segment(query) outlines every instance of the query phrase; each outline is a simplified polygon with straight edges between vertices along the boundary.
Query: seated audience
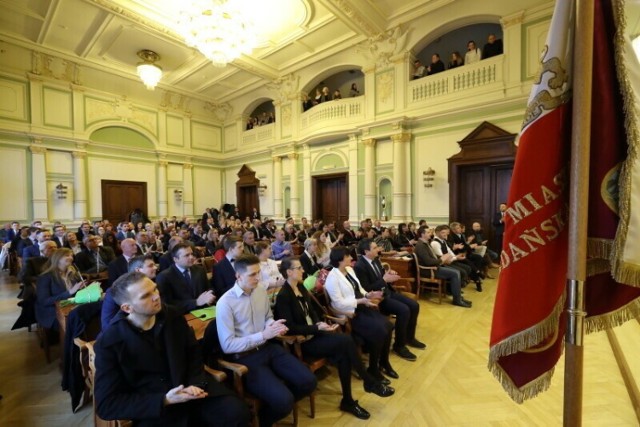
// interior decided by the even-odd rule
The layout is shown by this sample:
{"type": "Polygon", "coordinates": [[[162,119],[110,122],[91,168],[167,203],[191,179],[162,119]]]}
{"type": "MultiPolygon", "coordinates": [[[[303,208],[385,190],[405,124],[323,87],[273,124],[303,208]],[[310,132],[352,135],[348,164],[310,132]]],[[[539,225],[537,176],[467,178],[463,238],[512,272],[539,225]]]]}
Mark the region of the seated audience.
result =
{"type": "Polygon", "coordinates": [[[168,242],[168,250],[164,254],[159,257],[159,266],[158,270],[161,272],[167,269],[173,265],[174,261],[171,252],[174,247],[179,243],[183,243],[183,239],[178,236],[172,236],[168,242]]]}
{"type": "Polygon", "coordinates": [[[316,253],[317,263],[323,267],[327,267],[330,263],[330,256],[331,248],[335,245],[329,243],[326,232],[321,231],[317,231],[311,236],[316,242],[316,253]]]}
{"type": "MultiPolygon", "coordinates": [[[[40,251],[39,256],[31,257],[24,262],[21,269],[18,274],[17,278],[21,285],[22,289],[19,298],[27,300],[35,297],[35,287],[38,276],[48,267],[48,262],[51,256],[57,248],[55,243],[52,241],[44,241],[38,244],[40,251]]],[[[8,249],[8,245],[4,245],[2,249],[6,253],[8,249]]],[[[0,262],[0,266],[2,266],[3,262],[0,262]]]]}
{"type": "Polygon", "coordinates": [[[318,271],[323,268],[323,265],[319,263],[316,255],[318,246],[316,239],[310,238],[304,241],[304,251],[300,257],[300,263],[303,268],[304,278],[310,275],[314,274],[318,271]]]}
{"type": "Polygon", "coordinates": [[[22,254],[22,258],[23,262],[31,257],[35,257],[40,256],[39,242],[40,243],[51,240],[51,234],[49,230],[43,229],[37,229],[36,234],[35,232],[36,239],[33,244],[28,246],[23,249],[22,254]]]}
{"type": "Polygon", "coordinates": [[[322,313],[314,303],[309,293],[302,283],[302,267],[299,261],[294,258],[285,258],[282,262],[280,268],[282,275],[286,278],[286,282],[276,299],[275,314],[276,318],[285,320],[289,335],[301,335],[308,338],[301,344],[302,355],[316,358],[327,357],[337,365],[342,391],[342,399],[340,403],[340,409],[362,419],[370,419],[370,414],[353,399],[351,388],[351,370],[355,370],[363,381],[365,391],[375,393],[380,396],[387,397],[394,393],[393,389],[383,384],[367,372],[358,354],[352,337],[338,333],[333,333],[339,328],[338,324],[329,325],[322,320],[322,313]]]}
{"type": "Polygon", "coordinates": [[[431,245],[431,230],[425,226],[421,226],[418,230],[419,240],[415,248],[415,253],[418,259],[419,265],[425,267],[438,267],[434,277],[448,281],[448,286],[453,297],[453,305],[470,308],[472,303],[461,296],[461,285],[462,283],[460,271],[450,266],[454,257],[452,253],[437,255],[431,245]]]}
{"type": "Polygon", "coordinates": [[[286,334],[288,330],[284,320],[274,320],[267,295],[263,287],[258,286],[260,270],[258,257],[252,255],[242,255],[235,262],[236,282],[232,288],[221,297],[217,304],[216,322],[220,345],[227,358],[248,367],[244,386],[253,395],[262,401],[259,414],[260,426],[270,427],[291,412],[296,401],[313,392],[317,383],[316,378],[306,366],[280,344],[268,342],[273,338],[286,334]]]}
{"type": "Polygon", "coordinates": [[[392,378],[400,378],[390,364],[389,355],[393,325],[387,318],[378,311],[372,308],[377,306],[375,301],[383,297],[381,291],[368,292],[362,288],[354,271],[351,267],[352,258],[345,247],[336,247],[331,250],[330,260],[333,268],[328,275],[324,286],[331,302],[332,308],[338,313],[351,318],[352,333],[363,340],[369,349],[369,364],[368,371],[377,380],[387,382],[382,373],[392,378]]]}
{"type": "Polygon", "coordinates": [[[464,259],[459,260],[466,264],[471,270],[470,276],[476,283],[477,291],[482,292],[481,279],[485,277],[482,271],[486,269],[486,266],[482,257],[474,252],[467,242],[466,237],[462,232],[462,227],[460,223],[456,222],[452,222],[449,227],[448,242],[447,242],[456,256],[464,255],[464,259]]]}
{"type": "Polygon", "coordinates": [[[66,241],[67,247],[71,249],[73,253],[73,255],[77,255],[79,253],[83,250],[83,248],[82,244],[78,241],[76,233],[71,232],[67,232],[66,237],[66,241]]]}
{"type": "Polygon", "coordinates": [[[256,255],[255,244],[255,236],[253,232],[251,231],[246,231],[243,235],[243,253],[256,255]]]}
{"type": "MultiPolygon", "coordinates": [[[[149,279],[154,280],[157,272],[157,268],[151,255],[142,255],[132,258],[128,267],[128,273],[135,272],[140,272],[146,275],[149,279]]],[[[113,298],[112,287],[109,287],[105,293],[101,310],[101,329],[103,333],[110,325],[111,320],[113,319],[118,312],[120,308],[113,298]]]]}
{"type": "Polygon", "coordinates": [[[502,39],[497,39],[495,34],[489,34],[487,43],[484,46],[482,53],[482,59],[485,59],[499,55],[503,53],[503,44],[502,39]]]}
{"type": "Polygon", "coordinates": [[[186,243],[179,243],[174,246],[171,252],[174,262],[172,266],[163,271],[158,274],[157,279],[158,288],[162,297],[166,304],[173,305],[183,314],[187,313],[198,308],[212,305],[216,298],[210,287],[205,269],[200,265],[195,264],[196,259],[193,253],[192,247],[186,243]]]}
{"type": "Polygon", "coordinates": [[[65,227],[61,225],[57,225],[53,227],[53,230],[54,234],[51,239],[51,240],[55,242],[55,243],[58,248],[63,247],[65,246],[66,240],[65,236],[66,232],[65,227]]]}
{"type": "Polygon", "coordinates": [[[38,324],[45,328],[59,330],[59,325],[56,317],[55,302],[73,297],[77,291],[85,287],[85,282],[80,274],[73,266],[73,254],[71,250],[67,248],[59,248],[51,255],[49,267],[38,277],[36,288],[36,317],[38,324]]]}
{"type": "Polygon", "coordinates": [[[280,272],[277,263],[271,258],[271,247],[269,243],[265,242],[258,242],[256,245],[256,255],[258,256],[260,263],[260,284],[266,289],[280,288],[285,281],[280,272]]]}
{"type": "Polygon", "coordinates": [[[291,243],[285,240],[285,233],[281,228],[275,232],[275,240],[271,243],[272,252],[272,256],[274,260],[280,260],[284,258],[293,254],[291,243]]]}
{"type": "Polygon", "coordinates": [[[224,247],[226,252],[224,257],[215,265],[212,279],[213,283],[213,288],[218,299],[222,297],[222,295],[232,288],[236,280],[236,272],[234,266],[235,260],[243,254],[244,247],[241,239],[235,236],[228,236],[224,241],[224,247]]]}
{"type": "Polygon", "coordinates": [[[108,268],[108,282],[109,286],[114,283],[116,279],[128,271],[128,263],[137,253],[137,248],[136,241],[132,238],[127,238],[121,241],[121,248],[122,254],[109,263],[108,268]]]}
{"type": "Polygon", "coordinates": [[[427,348],[425,344],[416,339],[416,333],[417,321],[420,310],[419,304],[414,300],[396,291],[393,284],[401,278],[394,270],[385,271],[378,257],[381,248],[371,239],[364,239],[359,242],[359,251],[361,255],[355,265],[354,270],[361,285],[366,291],[382,291],[384,296],[378,305],[381,313],[396,316],[395,333],[395,340],[393,346],[394,353],[407,360],[413,361],[417,358],[406,346],[421,349],[427,348]]]}
{"type": "Polygon", "coordinates": [[[115,255],[109,247],[99,246],[100,237],[93,235],[88,235],[83,239],[84,248],[81,252],[75,255],[75,261],[76,265],[82,273],[90,274],[99,273],[107,270],[109,264],[115,259],[115,255]]]}
{"type": "Polygon", "coordinates": [[[96,353],[95,402],[97,415],[106,420],[130,419],[138,426],[245,426],[249,424],[250,414],[246,404],[229,390],[209,376],[204,370],[201,351],[193,333],[182,315],[163,305],[155,284],[145,274],[134,272],[121,277],[113,286],[113,297],[121,310],[112,321],[110,328],[102,334],[95,346],[96,353]]]}

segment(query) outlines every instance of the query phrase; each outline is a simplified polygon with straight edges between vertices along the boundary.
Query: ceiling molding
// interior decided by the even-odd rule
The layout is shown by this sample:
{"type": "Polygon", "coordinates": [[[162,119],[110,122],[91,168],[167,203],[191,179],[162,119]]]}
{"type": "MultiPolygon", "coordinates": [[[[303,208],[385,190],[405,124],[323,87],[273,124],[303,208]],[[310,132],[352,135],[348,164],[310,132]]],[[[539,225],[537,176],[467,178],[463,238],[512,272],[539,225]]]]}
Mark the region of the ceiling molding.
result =
{"type": "MultiPolygon", "coordinates": [[[[353,31],[359,34],[371,37],[385,30],[384,26],[380,26],[377,19],[370,19],[367,15],[360,13],[357,7],[352,2],[358,2],[358,0],[318,0],[324,6],[353,31]]],[[[370,10],[372,9],[366,8],[364,10],[370,10]]]]}

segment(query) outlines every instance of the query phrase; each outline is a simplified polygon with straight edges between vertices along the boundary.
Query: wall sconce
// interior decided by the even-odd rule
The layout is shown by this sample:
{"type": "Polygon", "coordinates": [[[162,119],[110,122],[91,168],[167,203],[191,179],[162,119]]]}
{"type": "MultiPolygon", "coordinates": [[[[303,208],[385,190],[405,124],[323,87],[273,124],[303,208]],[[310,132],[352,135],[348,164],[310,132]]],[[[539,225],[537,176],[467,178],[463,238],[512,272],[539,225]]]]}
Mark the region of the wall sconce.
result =
{"type": "Polygon", "coordinates": [[[174,195],[175,201],[179,202],[183,200],[182,199],[183,191],[179,189],[175,189],[174,191],[174,195]]]}
{"type": "Polygon", "coordinates": [[[265,185],[259,185],[258,188],[259,194],[260,196],[264,196],[265,192],[267,188],[267,186],[265,185]]]}
{"type": "Polygon", "coordinates": [[[423,171],[423,183],[425,188],[431,188],[433,187],[434,177],[436,172],[430,166],[427,170],[423,171]]]}
{"type": "Polygon", "coordinates": [[[67,197],[67,193],[68,187],[60,183],[55,188],[56,195],[57,199],[66,199],[67,197]]]}

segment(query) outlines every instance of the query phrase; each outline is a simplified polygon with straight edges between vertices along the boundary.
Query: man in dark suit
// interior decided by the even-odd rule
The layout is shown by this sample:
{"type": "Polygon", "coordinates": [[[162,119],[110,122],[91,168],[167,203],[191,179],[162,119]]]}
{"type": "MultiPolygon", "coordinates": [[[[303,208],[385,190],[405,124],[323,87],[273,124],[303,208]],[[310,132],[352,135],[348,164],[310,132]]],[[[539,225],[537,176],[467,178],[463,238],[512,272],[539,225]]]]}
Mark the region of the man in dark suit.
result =
{"type": "Polygon", "coordinates": [[[136,256],[137,250],[136,240],[129,238],[122,240],[121,245],[122,255],[115,258],[108,266],[108,283],[110,287],[118,278],[128,272],[128,264],[131,259],[136,256]]]}
{"type": "Polygon", "coordinates": [[[79,231],[78,230],[77,235],[78,241],[83,242],[86,236],[93,235],[94,232],[90,224],[90,223],[85,221],[82,224],[79,231]]]}
{"type": "Polygon", "coordinates": [[[254,207],[252,210],[250,217],[252,219],[250,220],[259,219],[261,218],[261,215],[259,211],[254,207]]]}
{"type": "Polygon", "coordinates": [[[250,254],[254,255],[256,254],[255,243],[255,236],[253,232],[251,231],[246,231],[243,235],[243,250],[244,254],[250,254]]]}
{"type": "Polygon", "coordinates": [[[44,241],[38,245],[40,252],[38,256],[30,257],[23,265],[17,277],[19,282],[22,283],[22,291],[19,297],[20,298],[28,299],[25,294],[35,295],[35,285],[37,278],[44,270],[47,262],[53,252],[57,249],[55,243],[51,241],[44,241]]]}
{"type": "Polygon", "coordinates": [[[173,257],[171,256],[171,252],[175,245],[184,242],[182,238],[178,236],[173,236],[169,239],[168,246],[168,250],[164,254],[159,257],[159,272],[163,271],[173,265],[173,257]]]}
{"type": "Polygon", "coordinates": [[[415,361],[417,356],[407,349],[407,345],[414,348],[423,349],[427,346],[416,339],[416,328],[420,307],[416,301],[396,291],[392,284],[401,277],[393,271],[385,272],[378,258],[380,247],[371,239],[362,239],[357,246],[362,256],[357,260],[354,270],[363,288],[369,292],[376,291],[383,291],[384,299],[378,304],[382,314],[396,314],[395,337],[393,351],[399,356],[407,360],[415,361]]]}
{"type": "Polygon", "coordinates": [[[43,229],[38,229],[35,234],[37,240],[33,244],[28,246],[24,248],[22,252],[22,256],[23,262],[31,257],[35,257],[40,256],[39,244],[45,241],[51,240],[51,234],[49,230],[43,229]]]}
{"type": "Polygon", "coordinates": [[[492,223],[494,227],[495,237],[496,243],[493,249],[499,254],[502,252],[502,248],[505,218],[507,207],[506,203],[501,203],[499,206],[499,211],[495,213],[492,223]]]}
{"type": "Polygon", "coordinates": [[[64,247],[66,242],[66,236],[65,238],[66,232],[64,226],[60,225],[58,225],[53,227],[53,234],[52,239],[55,243],[58,248],[64,247]]]}
{"type": "Polygon", "coordinates": [[[153,426],[168,425],[177,427],[226,425],[231,426],[247,426],[250,419],[250,413],[244,402],[221,384],[209,377],[204,370],[201,351],[193,333],[182,315],[169,307],[163,307],[155,285],[144,273],[129,273],[117,280],[112,289],[114,298],[120,307],[120,311],[96,343],[96,374],[94,391],[97,415],[106,420],[131,419],[138,426],[153,426]]]}
{"type": "Polygon", "coordinates": [[[217,298],[219,298],[226,292],[234,286],[236,279],[236,273],[233,264],[238,257],[243,254],[243,242],[237,236],[229,236],[224,241],[224,247],[226,254],[224,258],[214,266],[213,287],[217,298]]]}
{"type": "Polygon", "coordinates": [[[253,219],[253,226],[249,229],[254,235],[255,240],[258,241],[264,240],[268,240],[269,238],[263,227],[260,219],[253,219]]]}
{"type": "Polygon", "coordinates": [[[457,222],[452,222],[450,225],[451,233],[449,234],[450,244],[454,251],[454,254],[462,253],[466,253],[466,258],[479,275],[484,278],[488,264],[484,261],[483,257],[476,253],[472,247],[467,241],[466,235],[462,232],[462,225],[457,222]]]}
{"type": "Polygon", "coordinates": [[[125,239],[129,238],[133,239],[135,238],[135,234],[130,230],[129,229],[129,223],[127,222],[122,222],[119,227],[120,231],[116,234],[116,238],[118,241],[122,241],[125,239]]]}
{"type": "Polygon", "coordinates": [[[177,243],[171,251],[174,262],[174,265],[158,274],[157,278],[158,288],[163,299],[166,303],[175,306],[183,315],[198,308],[212,305],[216,298],[209,286],[206,272],[201,265],[195,265],[196,260],[191,245],[184,243],[177,243]]]}
{"type": "Polygon", "coordinates": [[[83,241],[84,247],[83,251],[75,255],[75,263],[82,273],[92,274],[101,272],[107,270],[108,265],[115,259],[115,255],[110,247],[99,246],[98,243],[100,238],[98,236],[90,235],[85,237],[83,241]]]}
{"type": "Polygon", "coordinates": [[[16,221],[15,221],[11,223],[11,227],[7,231],[7,233],[4,240],[5,243],[11,242],[17,237],[20,235],[20,223],[16,221]]]}
{"type": "Polygon", "coordinates": [[[419,265],[425,267],[437,267],[435,275],[436,278],[448,281],[451,293],[453,297],[453,305],[470,308],[472,304],[461,296],[461,285],[462,281],[460,271],[450,266],[454,258],[453,252],[447,252],[438,257],[433,250],[430,242],[431,234],[431,230],[425,226],[420,226],[417,233],[419,239],[414,249],[418,260],[419,265]]]}
{"type": "Polygon", "coordinates": [[[358,239],[355,232],[352,230],[349,221],[344,221],[343,224],[343,231],[342,244],[345,246],[349,246],[354,244],[357,243],[358,239]]]}

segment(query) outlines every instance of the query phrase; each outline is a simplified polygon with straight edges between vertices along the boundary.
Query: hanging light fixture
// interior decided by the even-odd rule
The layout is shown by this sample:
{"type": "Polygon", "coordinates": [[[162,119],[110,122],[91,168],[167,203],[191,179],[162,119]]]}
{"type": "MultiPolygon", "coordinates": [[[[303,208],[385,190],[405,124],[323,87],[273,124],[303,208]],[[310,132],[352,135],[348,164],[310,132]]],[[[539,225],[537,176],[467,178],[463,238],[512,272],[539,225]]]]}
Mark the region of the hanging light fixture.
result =
{"type": "Polygon", "coordinates": [[[243,13],[241,8],[242,2],[222,0],[183,0],[180,4],[180,11],[176,30],[184,39],[186,44],[197,49],[217,67],[222,67],[237,58],[242,54],[250,54],[256,43],[253,26],[250,21],[243,13]]]}
{"type": "Polygon", "coordinates": [[[154,63],[160,59],[160,56],[153,51],[144,49],[138,52],[137,54],[144,62],[137,64],[137,72],[147,89],[153,90],[160,80],[162,76],[162,69],[154,63]]]}

